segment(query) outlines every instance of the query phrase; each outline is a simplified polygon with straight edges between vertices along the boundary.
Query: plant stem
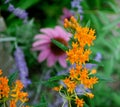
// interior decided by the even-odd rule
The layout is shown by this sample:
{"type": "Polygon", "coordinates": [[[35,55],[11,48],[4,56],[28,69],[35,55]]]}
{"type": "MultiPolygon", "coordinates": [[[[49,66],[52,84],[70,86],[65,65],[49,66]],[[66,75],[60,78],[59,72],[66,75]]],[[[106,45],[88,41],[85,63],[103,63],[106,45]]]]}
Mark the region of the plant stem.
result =
{"type": "Polygon", "coordinates": [[[11,41],[16,41],[16,38],[12,37],[7,37],[9,38],[0,38],[0,42],[4,42],[11,41]]]}
{"type": "Polygon", "coordinates": [[[69,106],[69,107],[73,107],[71,105],[71,100],[68,100],[69,106]]]}

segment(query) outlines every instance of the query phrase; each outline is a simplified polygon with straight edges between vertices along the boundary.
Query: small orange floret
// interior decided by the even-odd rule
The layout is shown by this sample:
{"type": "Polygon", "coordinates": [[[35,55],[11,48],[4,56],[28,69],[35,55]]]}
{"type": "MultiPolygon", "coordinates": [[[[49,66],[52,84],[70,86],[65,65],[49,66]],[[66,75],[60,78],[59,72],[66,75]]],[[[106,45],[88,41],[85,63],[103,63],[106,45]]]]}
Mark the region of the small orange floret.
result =
{"type": "Polygon", "coordinates": [[[0,75],[2,75],[2,70],[0,68],[0,75]]]}
{"type": "Polygon", "coordinates": [[[60,87],[54,87],[53,90],[57,91],[61,90],[62,86],[58,86],[60,87]]]}
{"type": "Polygon", "coordinates": [[[96,74],[97,70],[96,72],[96,69],[92,69],[91,73],[89,74],[96,74]]]}
{"type": "Polygon", "coordinates": [[[85,95],[92,99],[94,96],[94,94],[90,93],[88,93],[85,95]]]}
{"type": "Polygon", "coordinates": [[[10,103],[10,107],[17,107],[16,104],[15,100],[11,100],[10,103]]]}
{"type": "Polygon", "coordinates": [[[83,107],[84,101],[85,100],[77,98],[76,97],[75,102],[77,105],[77,107],[83,107]]]}

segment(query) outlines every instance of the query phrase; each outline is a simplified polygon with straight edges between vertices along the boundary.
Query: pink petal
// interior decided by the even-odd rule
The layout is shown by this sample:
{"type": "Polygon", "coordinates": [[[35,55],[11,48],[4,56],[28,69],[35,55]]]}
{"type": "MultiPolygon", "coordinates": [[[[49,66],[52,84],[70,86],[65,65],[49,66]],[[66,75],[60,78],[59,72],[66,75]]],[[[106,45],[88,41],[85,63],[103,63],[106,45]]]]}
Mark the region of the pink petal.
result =
{"type": "Polygon", "coordinates": [[[32,46],[35,47],[41,45],[45,44],[44,45],[51,43],[50,42],[49,40],[37,40],[39,41],[35,41],[32,46]]]}
{"type": "Polygon", "coordinates": [[[55,29],[59,34],[59,36],[63,38],[64,40],[68,41],[69,39],[70,34],[66,32],[64,32],[66,31],[59,26],[56,26],[55,29]]]}
{"type": "Polygon", "coordinates": [[[43,51],[42,50],[38,57],[38,61],[41,62],[45,60],[46,58],[47,60],[48,55],[49,57],[50,51],[51,50],[47,49],[43,51]]]}
{"type": "Polygon", "coordinates": [[[51,56],[50,54],[47,60],[47,64],[49,68],[50,67],[54,65],[56,61],[56,56],[54,56],[51,52],[51,56]]]}
{"type": "Polygon", "coordinates": [[[59,57],[58,61],[62,67],[66,68],[67,67],[66,56],[67,55],[63,55],[59,57]]]}
{"type": "Polygon", "coordinates": [[[49,44],[47,44],[38,46],[32,48],[33,51],[38,51],[42,50],[49,49],[49,44]]]}
{"type": "Polygon", "coordinates": [[[38,39],[45,39],[50,40],[50,37],[46,35],[42,34],[38,34],[33,38],[38,39]]]}
{"type": "Polygon", "coordinates": [[[40,31],[46,34],[52,38],[58,36],[57,32],[54,30],[50,28],[44,28],[46,29],[41,29],[40,31]]]}

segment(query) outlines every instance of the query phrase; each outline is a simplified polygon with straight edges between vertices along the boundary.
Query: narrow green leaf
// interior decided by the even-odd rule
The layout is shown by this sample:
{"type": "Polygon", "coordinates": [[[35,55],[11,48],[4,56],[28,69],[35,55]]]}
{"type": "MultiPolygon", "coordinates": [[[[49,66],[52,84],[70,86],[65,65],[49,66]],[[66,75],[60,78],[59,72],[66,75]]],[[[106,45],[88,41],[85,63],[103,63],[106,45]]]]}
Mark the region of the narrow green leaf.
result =
{"type": "Polygon", "coordinates": [[[48,104],[46,99],[45,94],[42,94],[40,99],[41,99],[39,104],[38,104],[33,107],[48,107],[48,104]]]}
{"type": "Polygon", "coordinates": [[[119,13],[120,11],[120,9],[117,7],[118,6],[110,2],[107,2],[113,10],[115,13],[119,13]]]}
{"type": "Polygon", "coordinates": [[[104,23],[102,24],[109,24],[110,23],[108,17],[106,16],[107,14],[102,11],[97,11],[97,15],[98,14],[101,21],[102,22],[104,23]]]}
{"type": "Polygon", "coordinates": [[[98,17],[94,14],[91,13],[90,16],[91,20],[94,25],[93,25],[96,29],[98,31],[101,29],[100,22],[98,19],[98,17]]]}
{"type": "Polygon", "coordinates": [[[64,51],[67,51],[68,49],[69,48],[65,46],[65,45],[54,39],[51,40],[52,42],[53,43],[57,46],[64,51]]]}
{"type": "Polygon", "coordinates": [[[49,82],[50,81],[46,81],[42,83],[44,84],[43,85],[47,87],[52,88],[60,85],[59,84],[59,83],[55,81],[49,82]]]}
{"type": "Polygon", "coordinates": [[[13,73],[8,77],[9,79],[9,83],[8,81],[9,86],[12,85],[12,84],[16,79],[18,75],[18,71],[17,71],[13,73]]]}
{"type": "Polygon", "coordinates": [[[52,77],[46,81],[48,81],[50,82],[63,79],[68,76],[66,75],[59,75],[61,76],[56,76],[52,77]]]}
{"type": "Polygon", "coordinates": [[[113,28],[117,26],[117,25],[120,21],[120,17],[116,19],[102,28],[103,31],[108,31],[108,32],[113,29],[113,28]]]}
{"type": "Polygon", "coordinates": [[[94,75],[101,81],[112,82],[116,81],[111,78],[102,74],[98,73],[94,75]]]}
{"type": "Polygon", "coordinates": [[[85,26],[88,27],[90,27],[91,21],[89,19],[85,26]]]}
{"type": "Polygon", "coordinates": [[[11,41],[16,41],[16,38],[14,37],[9,37],[5,38],[0,38],[0,42],[4,42],[11,41]]]}
{"type": "Polygon", "coordinates": [[[18,4],[18,6],[22,8],[22,9],[26,9],[32,6],[33,5],[34,5],[40,1],[41,0],[21,0],[18,4]]]}

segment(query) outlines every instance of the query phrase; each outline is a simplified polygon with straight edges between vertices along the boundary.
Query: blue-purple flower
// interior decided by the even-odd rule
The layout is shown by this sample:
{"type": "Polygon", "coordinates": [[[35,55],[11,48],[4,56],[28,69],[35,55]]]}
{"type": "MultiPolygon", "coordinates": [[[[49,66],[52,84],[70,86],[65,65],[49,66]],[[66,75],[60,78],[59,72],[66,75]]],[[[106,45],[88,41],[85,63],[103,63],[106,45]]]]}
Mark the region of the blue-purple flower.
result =
{"type": "Polygon", "coordinates": [[[15,60],[16,64],[17,67],[20,72],[20,79],[26,88],[27,86],[27,85],[31,83],[29,79],[27,79],[28,75],[28,69],[25,59],[24,54],[21,48],[19,47],[17,47],[14,53],[15,60]]]}
{"type": "Polygon", "coordinates": [[[24,10],[19,8],[15,8],[14,5],[10,4],[9,3],[8,10],[10,12],[11,12],[16,16],[23,20],[25,21],[23,22],[26,22],[28,18],[28,13],[24,10]]]}
{"type": "Polygon", "coordinates": [[[81,21],[83,18],[83,10],[81,4],[82,0],[75,0],[71,1],[72,14],[73,13],[74,14],[78,13],[80,16],[81,21]],[[74,11],[74,9],[75,9],[75,10],[74,11]]]}
{"type": "MultiPolygon", "coordinates": [[[[98,62],[100,62],[102,58],[102,57],[101,53],[98,52],[95,57],[94,60],[98,62]]],[[[98,66],[96,64],[88,63],[86,64],[86,68],[91,69],[93,69],[91,68],[98,66]]]]}

